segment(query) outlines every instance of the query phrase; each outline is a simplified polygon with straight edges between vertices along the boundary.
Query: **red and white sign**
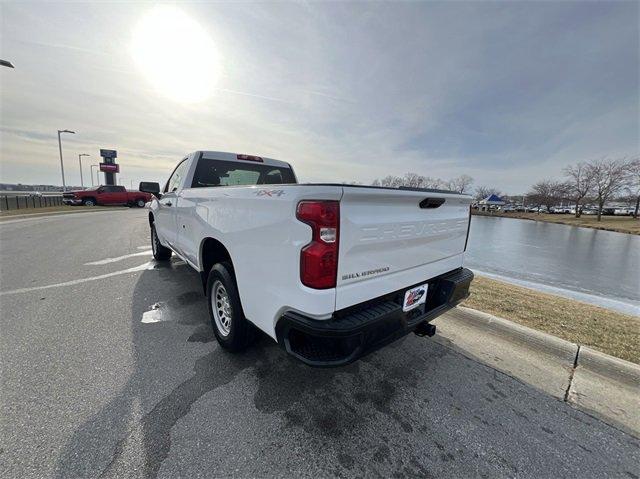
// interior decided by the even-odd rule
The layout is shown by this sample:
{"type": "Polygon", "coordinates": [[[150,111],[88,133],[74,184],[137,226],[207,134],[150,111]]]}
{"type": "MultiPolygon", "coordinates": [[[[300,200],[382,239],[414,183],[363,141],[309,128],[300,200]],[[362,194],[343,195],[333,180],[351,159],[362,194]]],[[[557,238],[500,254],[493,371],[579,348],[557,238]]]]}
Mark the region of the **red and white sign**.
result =
{"type": "Polygon", "coordinates": [[[100,171],[105,172],[115,173],[119,173],[119,164],[103,163],[99,163],[100,171]]]}

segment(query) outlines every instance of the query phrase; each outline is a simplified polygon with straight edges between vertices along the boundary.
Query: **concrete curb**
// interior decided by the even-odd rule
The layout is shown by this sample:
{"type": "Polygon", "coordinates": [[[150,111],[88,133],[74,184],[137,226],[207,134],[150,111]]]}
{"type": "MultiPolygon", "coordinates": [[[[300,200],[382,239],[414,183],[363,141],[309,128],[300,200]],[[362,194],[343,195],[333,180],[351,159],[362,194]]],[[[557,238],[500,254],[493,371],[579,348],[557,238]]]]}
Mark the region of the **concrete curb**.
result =
{"type": "Polygon", "coordinates": [[[640,415],[636,414],[640,407],[640,365],[635,364],[515,323],[511,321],[469,308],[459,307],[443,317],[438,326],[441,337],[463,351],[500,370],[515,377],[611,424],[635,436],[640,438],[640,415]]]}
{"type": "Polygon", "coordinates": [[[557,337],[516,323],[487,313],[464,307],[458,305],[458,309],[466,313],[465,320],[474,322],[477,325],[488,329],[495,334],[508,338],[536,349],[544,353],[557,357],[562,360],[568,360],[573,363],[579,347],[575,344],[557,337]]]}
{"type": "Polygon", "coordinates": [[[610,380],[624,384],[631,387],[640,388],[640,365],[635,364],[603,353],[585,346],[581,346],[578,358],[578,366],[589,370],[594,373],[607,378],[610,380]]]}
{"type": "Polygon", "coordinates": [[[587,346],[578,345],[549,334],[535,330],[496,316],[469,308],[458,306],[459,309],[470,314],[465,319],[474,321],[478,326],[483,325],[494,332],[539,349],[547,354],[556,356],[561,359],[574,356],[576,365],[614,381],[619,382],[632,387],[640,385],[640,365],[602,353],[587,346]]]}
{"type": "Polygon", "coordinates": [[[457,350],[464,355],[499,370],[563,401],[569,388],[578,346],[554,337],[472,309],[457,307],[434,321],[438,329],[434,340],[457,350]]]}

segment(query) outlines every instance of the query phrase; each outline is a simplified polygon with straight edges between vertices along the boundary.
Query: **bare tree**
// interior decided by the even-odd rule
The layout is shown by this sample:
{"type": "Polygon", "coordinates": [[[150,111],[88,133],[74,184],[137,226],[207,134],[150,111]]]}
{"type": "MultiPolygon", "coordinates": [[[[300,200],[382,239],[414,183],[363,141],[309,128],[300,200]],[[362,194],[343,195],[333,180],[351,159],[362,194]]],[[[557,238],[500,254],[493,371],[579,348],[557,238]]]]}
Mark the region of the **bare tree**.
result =
{"type": "Polygon", "coordinates": [[[630,161],[626,166],[625,183],[624,189],[631,199],[635,201],[635,206],[633,216],[636,220],[638,217],[640,202],[640,158],[637,158],[630,161]]]}
{"type": "Polygon", "coordinates": [[[426,177],[425,176],[424,181],[425,188],[436,189],[447,189],[447,183],[441,179],[439,178],[426,177]]]}
{"type": "Polygon", "coordinates": [[[462,193],[467,192],[474,179],[466,175],[463,175],[450,181],[445,181],[439,178],[434,178],[425,176],[411,172],[407,172],[402,177],[398,176],[390,175],[380,179],[373,179],[372,186],[394,187],[396,188],[401,186],[413,188],[442,189],[450,189],[462,193]]]}
{"type": "Polygon", "coordinates": [[[602,159],[588,163],[589,175],[593,176],[594,192],[598,206],[597,220],[601,222],[601,217],[604,204],[624,187],[625,181],[627,174],[626,163],[624,159],[613,160],[602,159]]]}
{"type": "Polygon", "coordinates": [[[380,186],[387,187],[398,187],[402,185],[403,179],[399,177],[391,175],[389,175],[379,180],[380,186]]]}
{"type": "Polygon", "coordinates": [[[414,188],[423,188],[425,183],[425,177],[420,175],[416,173],[409,172],[404,175],[402,182],[402,186],[414,188]]]}
{"type": "Polygon", "coordinates": [[[532,186],[532,191],[526,195],[535,202],[546,207],[549,212],[551,211],[552,207],[556,205],[559,200],[561,200],[566,193],[566,187],[563,183],[551,180],[542,180],[532,186]]]}
{"type": "Polygon", "coordinates": [[[575,165],[571,165],[565,168],[564,171],[565,176],[569,178],[566,184],[567,193],[574,202],[575,206],[575,217],[579,218],[581,214],[580,205],[583,199],[592,191],[593,185],[593,181],[592,172],[587,163],[580,162],[575,165]]]}
{"type": "Polygon", "coordinates": [[[501,193],[499,189],[492,187],[482,186],[476,187],[474,198],[478,201],[488,197],[492,195],[501,196],[501,193]]]}
{"type": "Polygon", "coordinates": [[[455,191],[459,193],[467,193],[470,189],[470,188],[474,181],[473,178],[464,174],[460,176],[449,181],[447,185],[448,189],[455,191]]]}

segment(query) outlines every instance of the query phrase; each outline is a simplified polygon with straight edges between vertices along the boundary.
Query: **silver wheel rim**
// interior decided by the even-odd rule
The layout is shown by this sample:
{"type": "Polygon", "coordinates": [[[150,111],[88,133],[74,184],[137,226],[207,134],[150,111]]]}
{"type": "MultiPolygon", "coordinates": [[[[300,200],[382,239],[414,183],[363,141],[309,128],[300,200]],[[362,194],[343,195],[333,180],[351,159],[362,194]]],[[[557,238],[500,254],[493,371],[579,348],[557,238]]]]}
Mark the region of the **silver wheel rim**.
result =
{"type": "Polygon", "coordinates": [[[156,253],[156,234],[155,229],[153,226],[151,230],[151,235],[152,251],[155,256],[156,253]]]}
{"type": "Polygon", "coordinates": [[[86,206],[93,206],[93,201],[89,200],[88,199],[85,203],[86,206]]]}
{"type": "Polygon", "coordinates": [[[140,207],[144,207],[145,203],[144,201],[140,200],[139,200],[137,204],[140,207]]]}
{"type": "Polygon", "coordinates": [[[225,287],[220,280],[216,280],[212,288],[211,303],[212,309],[217,330],[224,337],[228,336],[231,330],[232,312],[232,308],[230,303],[230,299],[225,287]]]}

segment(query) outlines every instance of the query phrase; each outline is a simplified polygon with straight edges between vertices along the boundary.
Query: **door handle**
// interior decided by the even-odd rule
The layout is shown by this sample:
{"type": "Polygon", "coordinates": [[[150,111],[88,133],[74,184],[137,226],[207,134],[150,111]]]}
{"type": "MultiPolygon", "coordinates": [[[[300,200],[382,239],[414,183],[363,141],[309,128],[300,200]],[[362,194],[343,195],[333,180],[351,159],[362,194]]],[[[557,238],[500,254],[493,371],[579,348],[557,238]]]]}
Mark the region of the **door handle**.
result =
{"type": "Polygon", "coordinates": [[[163,205],[171,207],[169,206],[172,206],[172,202],[171,201],[167,201],[161,204],[163,204],[163,205]]]}
{"type": "Polygon", "coordinates": [[[422,209],[431,209],[440,207],[441,205],[445,203],[445,198],[435,197],[428,197],[423,200],[419,203],[419,207],[422,209]]]}

